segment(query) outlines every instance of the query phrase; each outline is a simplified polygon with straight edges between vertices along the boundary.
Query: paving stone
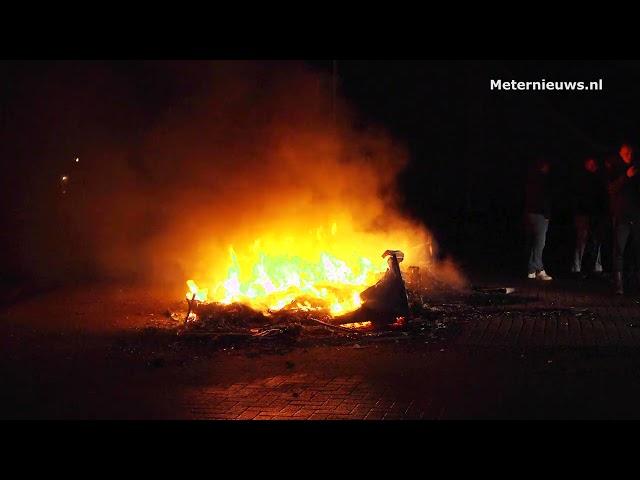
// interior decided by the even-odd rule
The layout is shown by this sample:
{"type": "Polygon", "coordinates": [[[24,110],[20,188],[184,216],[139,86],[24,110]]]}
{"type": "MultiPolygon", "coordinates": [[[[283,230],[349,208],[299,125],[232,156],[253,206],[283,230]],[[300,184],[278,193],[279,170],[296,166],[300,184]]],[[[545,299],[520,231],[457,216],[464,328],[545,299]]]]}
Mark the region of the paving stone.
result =
{"type": "MultiPolygon", "coordinates": [[[[464,371],[449,372],[446,361],[447,352],[455,347],[478,353],[480,359],[489,352],[512,350],[518,352],[512,383],[532,395],[552,381],[543,376],[553,368],[555,355],[567,348],[578,349],[612,347],[628,348],[640,346],[640,328],[629,327],[633,323],[640,325],[640,307],[630,298],[613,298],[604,291],[589,294],[565,287],[554,280],[554,285],[513,282],[519,296],[530,298],[531,302],[524,304],[495,304],[485,317],[463,326],[463,331],[442,349],[424,348],[425,365],[408,365],[413,370],[431,372],[424,380],[433,386],[448,384],[448,390],[428,389],[419,390],[420,382],[401,392],[395,386],[402,383],[402,367],[396,368],[393,375],[377,376],[374,371],[360,370],[366,373],[335,375],[338,370],[328,359],[340,358],[347,351],[328,346],[316,350],[312,373],[304,373],[304,362],[296,361],[296,371],[247,380],[195,389],[187,397],[183,408],[191,417],[284,420],[300,419],[321,420],[355,419],[382,420],[454,418],[476,411],[495,412],[513,399],[499,389],[483,389],[486,405],[477,405],[465,392],[474,391],[474,379],[464,371]],[[536,365],[526,352],[543,352],[544,362],[536,365]],[[526,381],[517,369],[528,369],[526,381]]],[[[403,351],[386,346],[380,349],[388,355],[404,355],[403,351]]],[[[515,389],[511,396],[525,403],[527,397],[515,389]]],[[[629,376],[638,379],[640,372],[633,371],[629,376]]],[[[500,374],[496,373],[494,383],[500,383],[500,374]]],[[[588,367],[584,367],[585,375],[593,373],[588,367]]],[[[581,378],[578,374],[566,373],[577,378],[581,378]]],[[[358,354],[349,350],[350,357],[358,354]]]]}

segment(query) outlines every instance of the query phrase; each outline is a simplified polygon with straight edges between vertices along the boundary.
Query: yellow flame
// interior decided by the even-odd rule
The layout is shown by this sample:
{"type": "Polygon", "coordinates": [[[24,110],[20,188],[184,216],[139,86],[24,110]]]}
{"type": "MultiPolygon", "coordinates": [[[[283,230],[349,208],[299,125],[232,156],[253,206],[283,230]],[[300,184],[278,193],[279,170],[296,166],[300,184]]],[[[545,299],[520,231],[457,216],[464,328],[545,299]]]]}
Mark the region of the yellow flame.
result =
{"type": "Polygon", "coordinates": [[[193,279],[187,282],[189,288],[188,299],[195,293],[198,301],[207,301],[225,304],[242,303],[264,313],[287,309],[307,311],[322,310],[336,317],[357,310],[362,304],[360,293],[379,280],[388,267],[387,261],[380,254],[390,247],[397,247],[403,250],[412,261],[420,261],[418,250],[414,247],[417,235],[412,230],[396,231],[388,236],[377,233],[354,232],[348,225],[340,230],[342,237],[338,235],[338,226],[335,221],[324,227],[308,229],[306,233],[266,234],[245,243],[239,248],[229,247],[226,268],[219,258],[215,260],[217,267],[208,274],[212,280],[206,284],[208,288],[200,288],[193,279]]]}
{"type": "Polygon", "coordinates": [[[373,324],[369,321],[366,321],[362,322],[357,322],[345,324],[340,325],[344,328],[354,329],[354,330],[370,328],[373,324]]]}
{"type": "Polygon", "coordinates": [[[189,288],[189,292],[187,292],[187,298],[190,300],[194,298],[193,296],[195,295],[195,301],[206,302],[208,295],[208,289],[199,289],[196,283],[192,280],[187,280],[187,284],[189,288]]]}
{"type": "Polygon", "coordinates": [[[386,270],[386,262],[382,261],[375,268],[369,259],[361,258],[359,264],[351,267],[344,261],[325,253],[321,254],[318,262],[310,262],[298,257],[259,255],[259,259],[250,269],[250,274],[245,276],[241,261],[230,247],[230,256],[231,262],[226,279],[218,284],[209,299],[208,289],[200,289],[194,280],[186,281],[189,288],[188,298],[195,294],[198,301],[213,301],[224,304],[243,303],[263,312],[276,311],[288,307],[306,311],[318,309],[328,309],[332,315],[339,315],[355,310],[362,304],[359,293],[377,280],[379,274],[386,270]]]}

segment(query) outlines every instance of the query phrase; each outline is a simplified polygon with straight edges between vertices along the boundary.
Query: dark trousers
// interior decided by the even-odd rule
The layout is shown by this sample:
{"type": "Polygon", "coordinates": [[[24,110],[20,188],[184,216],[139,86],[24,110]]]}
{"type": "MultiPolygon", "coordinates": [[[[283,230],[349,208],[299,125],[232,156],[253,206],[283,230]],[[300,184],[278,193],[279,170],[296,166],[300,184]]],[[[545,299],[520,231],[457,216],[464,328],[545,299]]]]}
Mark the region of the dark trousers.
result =
{"type": "Polygon", "coordinates": [[[575,273],[583,271],[590,271],[599,272],[603,271],[601,257],[601,248],[605,235],[605,217],[598,215],[590,215],[578,214],[574,216],[574,222],[576,233],[576,243],[571,271],[575,273]]]}
{"type": "Polygon", "coordinates": [[[624,268],[624,255],[627,244],[630,241],[637,264],[640,260],[640,219],[628,220],[620,220],[614,218],[613,225],[613,255],[612,268],[614,272],[623,272],[624,268]]]}
{"type": "Polygon", "coordinates": [[[535,273],[544,270],[542,257],[546,241],[546,237],[549,221],[541,214],[526,213],[525,218],[527,232],[529,256],[528,261],[528,273],[535,273]]]}

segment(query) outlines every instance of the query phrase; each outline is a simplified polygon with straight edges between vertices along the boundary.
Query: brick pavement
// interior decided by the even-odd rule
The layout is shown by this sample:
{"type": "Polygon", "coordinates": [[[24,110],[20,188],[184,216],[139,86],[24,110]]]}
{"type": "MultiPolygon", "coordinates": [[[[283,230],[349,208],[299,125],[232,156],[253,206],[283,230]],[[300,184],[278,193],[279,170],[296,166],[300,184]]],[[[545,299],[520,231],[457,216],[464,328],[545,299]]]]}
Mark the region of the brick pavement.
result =
{"type": "MultiPolygon", "coordinates": [[[[20,337],[19,331],[4,334],[0,367],[5,381],[0,408],[4,418],[130,418],[276,420],[359,420],[508,418],[640,418],[636,405],[640,405],[640,328],[640,305],[634,297],[613,298],[602,284],[555,281],[548,284],[514,281],[483,284],[516,286],[517,290],[506,302],[470,306],[468,295],[459,295],[453,300],[445,294],[429,297],[435,307],[456,302],[475,314],[451,320],[461,328],[457,335],[441,343],[421,338],[405,338],[360,345],[301,347],[285,352],[250,355],[242,350],[207,351],[206,347],[175,349],[159,338],[152,344],[130,342],[114,349],[114,339],[97,333],[92,337],[80,332],[46,336],[34,330],[20,337]],[[161,356],[161,362],[148,361],[161,356]],[[146,347],[152,357],[142,353],[146,347]]],[[[110,308],[111,301],[117,306],[127,299],[127,290],[112,297],[95,292],[105,316],[113,310],[114,318],[98,318],[117,326],[122,309],[110,308]]],[[[135,303],[135,312],[142,320],[166,307],[162,303],[135,303]]],[[[63,309],[72,303],[57,298],[61,317],[68,315],[63,309]]],[[[33,311],[48,311],[48,302],[33,311]]],[[[16,319],[9,313],[4,320],[16,319]]]]}
{"type": "MultiPolygon", "coordinates": [[[[447,360],[435,366],[432,360],[413,368],[412,379],[423,387],[420,391],[399,392],[397,386],[401,381],[391,375],[383,379],[372,379],[366,373],[348,376],[329,376],[318,373],[288,373],[227,385],[200,386],[188,392],[183,406],[185,418],[255,420],[341,419],[366,420],[465,418],[534,418],[592,416],[608,418],[605,404],[583,404],[570,408],[552,402],[564,397],[568,405],[575,401],[565,385],[575,382],[577,391],[592,388],[603,388],[616,374],[619,365],[631,372],[624,379],[627,396],[630,387],[638,397],[635,348],[640,342],[640,306],[634,297],[613,298],[602,284],[561,281],[545,284],[516,280],[517,296],[528,300],[523,303],[490,306],[479,310],[487,313],[477,320],[464,325],[461,334],[448,345],[434,348],[427,356],[433,358],[446,349],[459,352],[465,357],[457,377],[447,377],[447,360]],[[506,369],[491,363],[480,371],[473,370],[479,357],[492,356],[491,352],[512,367],[506,369]],[[593,351],[604,348],[620,352],[615,360],[593,357],[593,351]],[[535,403],[550,403],[547,407],[535,403]],[[493,377],[490,368],[496,369],[493,377]]],[[[396,345],[391,356],[403,357],[402,347],[396,345]]],[[[395,375],[401,375],[404,367],[395,365],[395,375]]],[[[634,409],[619,411],[635,416],[634,409]]],[[[607,393],[599,390],[596,397],[607,393]]]]}
{"type": "Polygon", "coordinates": [[[393,396],[377,389],[362,377],[357,375],[331,378],[307,374],[293,374],[269,377],[248,383],[235,383],[229,386],[217,386],[195,389],[188,393],[187,418],[194,418],[252,420],[345,420],[419,419],[424,417],[424,410],[416,406],[413,400],[403,401],[395,400],[393,396]]]}
{"type": "Polygon", "coordinates": [[[520,281],[509,283],[517,285],[517,294],[532,300],[524,305],[503,305],[491,310],[484,319],[469,327],[458,341],[463,344],[491,346],[518,347],[632,347],[640,345],[640,303],[637,296],[618,297],[610,295],[605,285],[591,282],[564,281],[547,283],[520,281]]]}

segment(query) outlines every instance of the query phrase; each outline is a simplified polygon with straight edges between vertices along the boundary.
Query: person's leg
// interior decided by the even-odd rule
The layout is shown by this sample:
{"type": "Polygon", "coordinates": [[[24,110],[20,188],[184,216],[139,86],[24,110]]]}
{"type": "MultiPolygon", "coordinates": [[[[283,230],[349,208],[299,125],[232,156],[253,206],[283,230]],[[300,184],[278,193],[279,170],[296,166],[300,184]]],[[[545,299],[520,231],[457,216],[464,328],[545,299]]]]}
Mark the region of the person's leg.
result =
{"type": "Polygon", "coordinates": [[[528,213],[525,216],[528,243],[528,274],[536,274],[540,267],[537,253],[540,234],[540,230],[538,218],[540,215],[528,213]]]}
{"type": "Polygon", "coordinates": [[[612,267],[615,285],[615,294],[624,294],[623,279],[624,253],[626,244],[630,233],[630,226],[628,222],[621,222],[615,219],[614,218],[613,227],[613,263],[612,267]]]}
{"type": "Polygon", "coordinates": [[[595,259],[593,271],[597,273],[602,273],[603,271],[602,250],[606,233],[606,218],[601,215],[592,217],[591,226],[592,249],[595,259]]]}
{"type": "Polygon", "coordinates": [[[582,271],[592,273],[590,272],[600,273],[603,271],[601,255],[601,251],[604,235],[603,231],[604,225],[603,219],[599,216],[593,216],[588,218],[588,226],[586,244],[582,264],[582,271]]]}
{"type": "Polygon", "coordinates": [[[540,235],[538,240],[537,259],[539,267],[539,271],[546,271],[543,263],[543,254],[546,243],[546,238],[549,224],[549,220],[542,215],[539,216],[540,228],[540,235]]]}
{"type": "Polygon", "coordinates": [[[535,272],[535,269],[533,265],[532,252],[533,247],[533,243],[534,229],[532,220],[529,213],[525,213],[524,217],[524,221],[526,244],[527,266],[527,273],[530,274],[535,272]]]}
{"type": "Polygon", "coordinates": [[[581,272],[582,263],[586,248],[589,229],[589,220],[587,216],[583,215],[576,215],[574,218],[574,224],[576,236],[576,243],[575,245],[573,262],[571,268],[571,273],[577,273],[581,272]]]}
{"type": "Polygon", "coordinates": [[[621,222],[614,219],[613,228],[613,273],[623,272],[624,254],[626,245],[630,232],[630,224],[627,222],[621,222]]]}
{"type": "Polygon", "coordinates": [[[531,246],[528,269],[529,274],[544,271],[544,267],[542,258],[546,240],[546,236],[548,225],[548,221],[543,215],[537,214],[528,214],[529,222],[531,230],[531,246]]]}
{"type": "Polygon", "coordinates": [[[593,272],[598,273],[602,273],[603,271],[602,261],[601,256],[601,243],[598,243],[594,245],[595,264],[594,262],[594,265],[593,272]]]}
{"type": "Polygon", "coordinates": [[[640,286],[640,221],[637,220],[630,223],[631,237],[631,241],[635,260],[635,264],[633,270],[636,287],[640,286]]]}
{"type": "Polygon", "coordinates": [[[613,270],[612,253],[613,249],[612,242],[613,231],[612,220],[608,215],[601,218],[602,222],[601,227],[601,261],[603,269],[603,272],[607,272],[611,273],[613,270]]]}

